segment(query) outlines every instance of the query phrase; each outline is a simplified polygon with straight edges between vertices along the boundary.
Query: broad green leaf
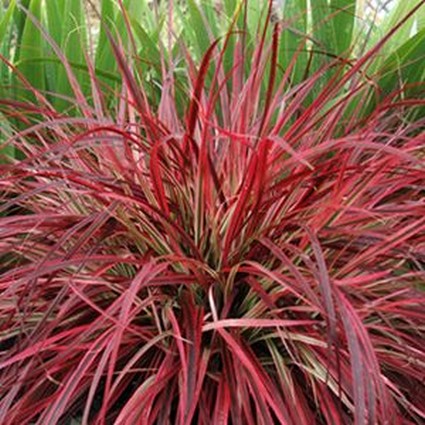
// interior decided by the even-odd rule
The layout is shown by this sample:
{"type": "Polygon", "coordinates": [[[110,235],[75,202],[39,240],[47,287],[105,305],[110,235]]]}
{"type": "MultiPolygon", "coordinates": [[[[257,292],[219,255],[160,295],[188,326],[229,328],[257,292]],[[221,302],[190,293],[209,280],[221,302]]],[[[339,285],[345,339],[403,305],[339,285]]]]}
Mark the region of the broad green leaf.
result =
{"type": "Polygon", "coordinates": [[[123,6],[126,14],[127,20],[126,20],[122,11],[119,11],[116,19],[117,27],[117,34],[121,39],[124,49],[128,50],[135,55],[136,51],[132,51],[133,46],[129,43],[130,39],[129,35],[129,31],[131,31],[131,21],[139,22],[139,23],[143,24],[144,22],[146,10],[148,7],[146,1],[136,0],[123,0],[123,6]]]}
{"type": "Polygon", "coordinates": [[[225,13],[229,18],[233,18],[241,3],[241,1],[239,0],[223,0],[224,9],[225,13]]]}
{"type": "Polygon", "coordinates": [[[331,20],[331,9],[327,0],[316,0],[310,10],[312,21],[312,38],[314,43],[313,50],[321,53],[317,53],[313,56],[319,61],[316,61],[319,66],[327,62],[330,58],[324,53],[329,53],[335,51],[335,38],[334,29],[331,20]]]}
{"type": "Polygon", "coordinates": [[[64,28],[63,26],[64,22],[64,18],[67,10],[66,9],[67,4],[66,1],[59,2],[57,1],[45,1],[45,7],[47,18],[48,31],[50,35],[56,43],[60,46],[62,41],[62,36],[64,28]]]}
{"type": "Polygon", "coordinates": [[[356,0],[330,0],[330,12],[333,14],[332,23],[335,40],[334,53],[339,56],[347,56],[352,45],[353,30],[354,26],[356,7],[356,0]]]}
{"type": "MultiPolygon", "coordinates": [[[[42,57],[34,57],[24,61],[24,63],[33,66],[36,64],[43,64],[47,65],[51,64],[58,65],[62,64],[60,58],[52,56],[46,56],[42,57]]],[[[98,76],[105,79],[115,83],[122,81],[119,75],[107,72],[96,68],[95,71],[98,76]]],[[[72,70],[86,74],[86,78],[89,78],[88,69],[87,64],[83,63],[77,63],[69,61],[69,64],[72,70]]]]}
{"type": "MultiPolygon", "coordinates": [[[[328,0],[315,0],[313,7],[310,7],[311,19],[311,38],[313,43],[311,47],[311,54],[312,56],[309,75],[311,75],[321,70],[333,60],[333,56],[336,49],[336,45],[334,27],[332,21],[332,11],[328,2],[328,0]]],[[[321,79],[316,83],[314,88],[308,98],[308,102],[312,102],[316,95],[321,92],[332,75],[331,71],[326,71],[323,75],[321,79]]]]}
{"type": "Polygon", "coordinates": [[[15,59],[19,58],[19,55],[22,37],[27,17],[26,13],[24,11],[29,9],[31,0],[21,0],[15,4],[22,7],[16,7],[14,11],[14,18],[16,34],[16,45],[15,56],[14,54],[15,59]]]}
{"type": "MultiPolygon", "coordinates": [[[[26,17],[20,42],[18,62],[17,66],[19,70],[32,86],[38,90],[43,92],[46,87],[44,66],[42,63],[38,66],[29,66],[27,60],[33,57],[40,57],[44,56],[45,46],[45,40],[40,30],[33,21],[30,16],[34,19],[41,23],[43,10],[42,5],[42,0],[31,0],[28,11],[29,16],[26,17]]],[[[33,99],[33,95],[26,90],[17,90],[18,97],[23,97],[29,99],[33,99]]],[[[15,80],[18,86],[22,86],[21,83],[15,80]]],[[[25,14],[26,12],[20,11],[20,13],[25,14]]]]}
{"type": "Polygon", "coordinates": [[[321,52],[321,54],[315,56],[319,64],[323,64],[331,60],[333,56],[347,55],[352,43],[353,31],[355,16],[356,4],[356,0],[317,0],[310,6],[310,11],[312,19],[312,37],[315,43],[313,49],[321,52]]]}
{"type": "Polygon", "coordinates": [[[123,2],[125,9],[128,13],[130,18],[140,22],[144,19],[144,15],[146,14],[149,9],[148,3],[144,0],[124,0],[123,2]]]}
{"type": "MultiPolygon", "coordinates": [[[[413,16],[409,18],[397,32],[395,36],[390,39],[386,44],[383,50],[389,52],[395,50],[410,38],[416,26],[417,31],[421,30],[424,24],[425,18],[425,3],[421,0],[401,0],[396,2],[396,4],[389,15],[378,28],[380,31],[376,34],[380,37],[386,34],[404,19],[408,13],[421,4],[423,5],[417,10],[413,16]]],[[[374,43],[378,41],[377,39],[373,39],[374,43]]]]}
{"type": "MultiPolygon", "coordinates": [[[[310,74],[320,70],[325,66],[334,61],[336,57],[344,57],[349,56],[352,45],[356,6],[356,0],[316,0],[309,8],[312,20],[311,35],[313,41],[312,52],[312,68],[310,74]]],[[[317,94],[322,89],[333,75],[333,71],[326,71],[323,76],[317,84],[314,90],[317,94]]]]}
{"type": "Polygon", "coordinates": [[[4,8],[0,7],[1,16],[0,25],[0,44],[2,44],[10,28],[11,19],[15,10],[16,3],[15,0],[11,0],[11,1],[5,12],[3,14],[3,9],[4,8]]]}
{"type": "MultiPolygon", "coordinates": [[[[85,14],[83,8],[82,0],[67,0],[64,8],[65,14],[62,20],[62,30],[60,48],[65,55],[68,61],[81,64],[85,64],[86,60],[85,56],[85,52],[87,48],[87,28],[85,20],[85,14]]],[[[74,93],[69,81],[69,77],[64,66],[61,66],[56,77],[56,81],[51,90],[59,94],[73,98],[74,93]]],[[[74,75],[85,93],[89,92],[90,83],[86,73],[79,71],[75,71],[74,75]]],[[[68,102],[58,97],[54,102],[55,106],[60,110],[68,106],[68,102]]]]}
{"type": "MultiPolygon", "coordinates": [[[[376,88],[368,94],[369,100],[367,101],[356,98],[351,104],[348,111],[352,113],[359,101],[363,101],[364,105],[361,110],[361,115],[366,116],[373,112],[376,107],[377,103],[381,102],[385,97],[394,93],[400,91],[399,97],[404,98],[417,98],[423,96],[423,82],[425,78],[425,69],[422,65],[425,60],[425,29],[422,29],[419,33],[412,37],[385,59],[383,61],[378,69],[372,74],[369,69],[367,73],[372,76],[374,83],[374,87],[380,87],[377,95],[376,88]]],[[[411,112],[417,116],[418,114],[425,115],[424,107],[420,108],[411,108],[411,112]]]]}
{"type": "MultiPolygon", "coordinates": [[[[203,54],[207,51],[213,40],[210,38],[211,30],[203,19],[201,10],[194,0],[188,0],[187,5],[187,20],[184,28],[185,34],[191,41],[192,46],[195,50],[195,58],[199,60],[203,57],[203,54]]],[[[185,14],[185,12],[180,12],[181,14],[185,14]]]]}
{"type": "Polygon", "coordinates": [[[288,67],[297,52],[298,53],[292,75],[292,80],[295,85],[301,82],[306,72],[308,55],[306,51],[306,39],[305,35],[307,30],[307,0],[288,0],[284,3],[284,7],[282,12],[283,16],[283,29],[281,35],[279,47],[279,63],[283,71],[288,67]]]}
{"type": "Polygon", "coordinates": [[[388,57],[398,50],[402,46],[412,38],[414,34],[420,32],[424,28],[423,24],[425,19],[425,3],[419,0],[406,0],[397,2],[392,12],[382,23],[379,27],[373,38],[368,42],[373,43],[368,47],[371,47],[403,20],[412,9],[422,3],[422,5],[411,18],[408,19],[383,46],[378,55],[374,57],[368,69],[369,73],[376,73],[383,65],[388,57]]]}
{"type": "MultiPolygon", "coordinates": [[[[203,14],[206,22],[207,22],[212,34],[214,39],[218,38],[224,35],[225,31],[220,32],[219,25],[220,21],[221,20],[217,19],[216,5],[214,1],[209,0],[201,3],[202,9],[203,14]]],[[[226,24],[225,20],[223,23],[226,24]]],[[[225,27],[227,30],[226,26],[225,27]]]]}
{"type": "Polygon", "coordinates": [[[95,60],[96,68],[111,72],[116,72],[117,67],[113,55],[109,40],[107,34],[107,30],[111,31],[112,35],[114,32],[114,25],[117,9],[114,0],[102,0],[101,7],[101,19],[97,46],[95,60]]]}
{"type": "Polygon", "coordinates": [[[132,22],[133,26],[132,27],[138,40],[140,44],[140,57],[142,61],[146,60],[148,64],[154,68],[160,69],[160,51],[158,47],[159,39],[159,32],[153,36],[149,35],[141,25],[137,22],[132,22]]]}
{"type": "Polygon", "coordinates": [[[150,96],[160,97],[160,90],[161,72],[161,63],[160,59],[161,55],[158,45],[159,45],[160,29],[161,25],[158,26],[155,34],[149,35],[140,24],[136,22],[132,22],[132,28],[134,32],[134,35],[137,39],[141,47],[138,52],[138,74],[141,80],[152,82],[150,96]]]}
{"type": "MultiPolygon", "coordinates": [[[[232,21],[238,17],[236,15],[238,12],[240,17],[240,2],[236,0],[223,0],[224,6],[224,15],[222,19],[222,29],[223,35],[230,27],[232,21]]],[[[229,73],[231,69],[234,64],[234,59],[235,45],[238,35],[233,35],[229,38],[226,51],[224,53],[224,63],[223,65],[226,73],[229,73]]]]}
{"type": "Polygon", "coordinates": [[[425,76],[425,69],[423,65],[425,61],[425,28],[417,34],[407,41],[388,57],[379,72],[380,78],[378,83],[384,95],[388,95],[398,89],[404,89],[404,95],[408,95],[408,97],[423,96],[423,83],[425,76]]]}
{"type": "MultiPolygon", "coordinates": [[[[129,31],[131,31],[131,21],[142,23],[145,10],[145,1],[127,0],[119,4],[123,5],[115,10],[111,4],[104,5],[106,6],[104,18],[107,20],[103,29],[104,31],[100,42],[109,44],[108,33],[121,45],[126,52],[136,54],[131,43],[128,42],[132,40],[129,36],[129,31]]],[[[113,53],[110,57],[115,60],[113,53]]],[[[101,48],[105,46],[98,46],[101,48]]]]}
{"type": "MultiPolygon", "coordinates": [[[[61,47],[62,43],[63,21],[66,11],[66,1],[59,2],[57,1],[47,1],[45,4],[47,22],[47,26],[49,34],[57,45],[61,47]]],[[[59,74],[63,73],[63,67],[59,60],[58,61],[46,62],[45,65],[47,87],[52,93],[56,93],[58,90],[57,83],[59,74]]],[[[47,46],[49,56],[53,57],[56,55],[50,45],[47,46]]]]}
{"type": "MultiPolygon", "coordinates": [[[[12,32],[13,16],[15,9],[16,4],[15,0],[11,0],[7,9],[3,11],[3,8],[0,8],[1,13],[0,24],[0,53],[5,57],[9,59],[12,51],[12,32]]],[[[0,97],[6,97],[10,95],[9,91],[10,79],[10,70],[8,66],[2,61],[0,61],[0,97]]]]}
{"type": "Polygon", "coordinates": [[[265,24],[269,7],[268,2],[247,2],[247,26],[248,32],[254,42],[257,34],[259,37],[263,30],[264,24],[265,24]]]}

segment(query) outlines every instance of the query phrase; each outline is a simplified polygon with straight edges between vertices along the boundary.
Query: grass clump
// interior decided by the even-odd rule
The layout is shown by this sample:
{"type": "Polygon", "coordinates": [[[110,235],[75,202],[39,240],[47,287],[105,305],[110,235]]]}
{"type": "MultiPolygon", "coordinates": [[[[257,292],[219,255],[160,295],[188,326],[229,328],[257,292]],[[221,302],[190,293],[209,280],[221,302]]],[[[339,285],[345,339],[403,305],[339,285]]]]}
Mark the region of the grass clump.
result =
{"type": "Polygon", "coordinates": [[[367,71],[392,36],[383,39],[352,64],[335,57],[299,83],[292,82],[297,56],[283,69],[278,56],[284,26],[266,19],[259,27],[257,43],[249,48],[243,35],[230,30],[224,38],[210,44],[199,63],[185,47],[184,78],[177,79],[174,63],[161,56],[164,71],[159,101],[155,103],[142,83],[136,61],[110,33],[108,38],[120,75],[119,92],[115,104],[106,103],[100,76],[90,72],[90,95],[86,95],[68,68],[68,79],[77,106],[71,115],[55,107],[40,89],[31,91],[37,101],[0,100],[2,114],[19,124],[6,141],[22,156],[0,165],[1,212],[0,223],[0,422],[6,424],[62,424],[77,416],[86,424],[412,424],[424,421],[424,289],[424,188],[422,86],[418,84],[376,97],[367,71]]]}

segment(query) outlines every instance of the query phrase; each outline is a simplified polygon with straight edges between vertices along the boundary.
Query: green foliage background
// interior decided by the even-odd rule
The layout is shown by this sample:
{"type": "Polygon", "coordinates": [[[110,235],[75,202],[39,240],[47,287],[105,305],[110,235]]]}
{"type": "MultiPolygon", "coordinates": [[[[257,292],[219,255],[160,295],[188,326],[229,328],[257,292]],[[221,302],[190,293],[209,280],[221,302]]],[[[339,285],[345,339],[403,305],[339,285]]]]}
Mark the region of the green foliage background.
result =
{"type": "MultiPolygon", "coordinates": [[[[363,113],[369,113],[379,99],[397,90],[410,96],[421,96],[425,70],[422,65],[425,54],[425,10],[421,0],[400,0],[378,25],[365,19],[364,2],[353,0],[317,0],[311,9],[307,0],[287,0],[282,7],[275,7],[272,16],[268,16],[268,2],[248,1],[246,10],[240,0],[191,0],[176,2],[151,2],[147,0],[101,0],[99,12],[91,1],[75,0],[52,1],[38,0],[9,0],[0,9],[0,51],[4,59],[0,64],[0,98],[36,102],[36,97],[30,86],[43,94],[56,110],[66,114],[79,114],[77,90],[91,103],[93,81],[88,70],[92,67],[104,94],[109,107],[113,108],[118,98],[121,77],[108,38],[112,37],[127,50],[129,62],[134,63],[134,72],[140,83],[144,84],[151,105],[158,105],[164,80],[171,72],[182,92],[176,93],[177,107],[181,109],[187,92],[187,78],[184,49],[188,48],[197,65],[212,42],[218,38],[223,45],[228,28],[234,29],[235,37],[229,39],[223,66],[224,72],[228,73],[233,65],[234,50],[241,33],[246,49],[253,51],[266,19],[280,20],[282,29],[277,60],[283,75],[288,66],[292,66],[290,83],[295,87],[339,58],[350,67],[356,63],[357,57],[370,49],[387,34],[414,8],[419,8],[385,43],[364,68],[364,82],[370,86],[369,98],[353,99],[352,111],[358,102],[364,102],[363,113]],[[94,35],[93,28],[97,20],[103,23],[94,35]],[[170,26],[173,36],[168,37],[170,26]]],[[[311,102],[334,74],[331,69],[321,76],[307,101],[311,102]]],[[[7,139],[9,123],[5,123],[1,136],[3,140],[7,139]]],[[[271,39],[273,28],[268,26],[266,39],[271,39]]],[[[13,155],[11,148],[6,148],[2,154],[13,155]]]]}

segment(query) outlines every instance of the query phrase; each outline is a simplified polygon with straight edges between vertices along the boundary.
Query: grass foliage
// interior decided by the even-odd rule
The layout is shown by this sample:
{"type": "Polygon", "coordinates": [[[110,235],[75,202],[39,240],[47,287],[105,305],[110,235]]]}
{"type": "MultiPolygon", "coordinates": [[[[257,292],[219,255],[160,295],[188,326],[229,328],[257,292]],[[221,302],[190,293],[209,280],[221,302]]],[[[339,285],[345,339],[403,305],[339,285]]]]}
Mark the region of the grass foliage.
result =
{"type": "MultiPolygon", "coordinates": [[[[134,5],[133,15],[119,14],[112,2],[103,1],[102,17],[127,29],[125,39],[102,27],[96,55],[69,51],[52,28],[34,41],[27,24],[42,29],[35,19],[25,25],[22,36],[53,49],[60,61],[43,61],[44,77],[27,78],[24,59],[8,73],[22,92],[0,99],[0,111],[8,125],[2,128],[5,148],[19,153],[0,164],[0,424],[64,424],[79,416],[84,424],[175,424],[322,425],[419,424],[425,420],[425,301],[424,108],[422,75],[408,61],[401,69],[410,78],[394,80],[389,70],[401,64],[393,59],[410,42],[407,56],[421,47],[420,1],[387,33],[354,59],[354,38],[319,33],[316,42],[328,40],[335,54],[315,54],[302,31],[288,31],[288,22],[272,19],[271,9],[253,15],[244,3],[226,0],[220,10],[188,0],[185,10],[175,3],[163,23],[167,37],[145,42],[142,55],[139,40],[158,29],[158,15],[142,1],[134,5]],[[418,26],[416,36],[402,32],[414,19],[418,26]],[[128,22],[140,12],[146,26],[128,22]],[[217,15],[229,17],[224,34],[217,15]],[[285,50],[291,38],[296,53],[285,50]],[[397,40],[398,31],[407,38],[397,40]]],[[[326,18],[355,35],[354,20],[345,15],[331,15],[324,8],[326,18]]],[[[304,2],[288,1],[295,13],[306,10],[304,2]]],[[[35,62],[28,45],[19,52],[35,62]]],[[[30,1],[29,10],[36,17],[38,1],[30,1]]],[[[312,8],[314,19],[321,20],[320,9],[312,8]]],[[[356,2],[330,1],[351,8],[356,2]]]]}

